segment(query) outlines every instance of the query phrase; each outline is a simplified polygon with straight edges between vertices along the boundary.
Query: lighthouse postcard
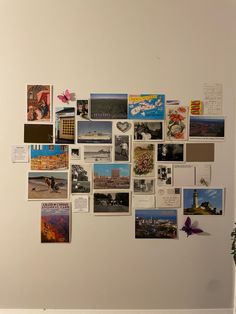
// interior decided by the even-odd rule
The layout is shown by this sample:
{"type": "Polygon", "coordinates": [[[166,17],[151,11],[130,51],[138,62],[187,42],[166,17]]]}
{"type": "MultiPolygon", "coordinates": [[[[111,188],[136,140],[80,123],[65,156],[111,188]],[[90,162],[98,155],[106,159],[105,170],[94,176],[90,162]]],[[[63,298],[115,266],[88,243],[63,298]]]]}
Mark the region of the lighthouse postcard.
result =
{"type": "Polygon", "coordinates": [[[184,215],[222,215],[224,212],[224,188],[210,188],[183,188],[183,203],[184,215]]]}

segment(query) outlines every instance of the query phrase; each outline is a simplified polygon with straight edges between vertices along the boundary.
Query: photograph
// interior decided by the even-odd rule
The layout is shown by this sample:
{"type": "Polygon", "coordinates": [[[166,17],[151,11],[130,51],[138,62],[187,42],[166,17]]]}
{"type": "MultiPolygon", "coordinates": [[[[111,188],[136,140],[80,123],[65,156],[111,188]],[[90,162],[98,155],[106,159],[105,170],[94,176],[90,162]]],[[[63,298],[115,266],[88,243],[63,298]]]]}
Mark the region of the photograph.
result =
{"type": "Polygon", "coordinates": [[[51,89],[50,85],[27,85],[27,121],[36,122],[50,122],[51,120],[51,89]]]}
{"type": "Polygon", "coordinates": [[[202,140],[208,140],[206,139],[213,140],[223,140],[225,135],[225,118],[223,117],[209,116],[190,116],[189,129],[189,137],[192,141],[193,139],[202,140]]]}
{"type": "Polygon", "coordinates": [[[88,100],[77,100],[76,104],[77,112],[77,120],[87,120],[89,119],[88,110],[88,100]]]}
{"type": "Polygon", "coordinates": [[[187,135],[187,130],[188,112],[188,108],[183,106],[174,106],[171,105],[166,107],[166,131],[165,129],[166,135],[166,140],[168,141],[187,140],[188,136],[187,135]]]}
{"type": "Polygon", "coordinates": [[[150,122],[134,122],[134,140],[143,141],[163,141],[163,122],[161,121],[156,122],[158,121],[153,122],[149,121],[150,122]]]}
{"type": "Polygon", "coordinates": [[[183,188],[183,203],[184,215],[223,215],[224,197],[224,188],[183,188]]]}
{"type": "Polygon", "coordinates": [[[46,143],[53,143],[53,125],[51,124],[24,124],[24,143],[46,143]]]}
{"type": "Polygon", "coordinates": [[[115,135],[115,153],[114,160],[117,161],[125,161],[125,162],[129,161],[130,150],[130,146],[129,135],[115,135]]]}
{"type": "Polygon", "coordinates": [[[130,165],[128,164],[121,164],[116,163],[112,164],[94,164],[94,189],[129,189],[130,187],[130,165]]]}
{"type": "Polygon", "coordinates": [[[46,172],[40,171],[42,172],[28,172],[28,200],[37,200],[58,199],[67,199],[68,195],[68,172],[46,172]]]}
{"type": "Polygon", "coordinates": [[[73,163],[74,162],[81,159],[81,147],[77,145],[70,145],[70,159],[73,163]]]}
{"type": "Polygon", "coordinates": [[[112,146],[110,145],[91,145],[89,146],[84,146],[84,161],[90,163],[99,162],[111,162],[112,160],[112,146]]]}
{"type": "Polygon", "coordinates": [[[106,192],[94,193],[93,201],[94,207],[94,214],[107,215],[129,215],[130,213],[130,194],[126,192],[114,193],[115,192],[109,193],[106,192]]]}
{"type": "Polygon", "coordinates": [[[75,108],[73,107],[57,107],[55,111],[55,142],[58,144],[74,144],[75,140],[75,108]]]}
{"type": "Polygon", "coordinates": [[[104,93],[100,94],[92,93],[90,96],[90,102],[91,119],[127,119],[127,111],[128,95],[126,94],[114,94],[104,93]]]}
{"type": "Polygon", "coordinates": [[[172,169],[172,165],[169,164],[169,165],[162,164],[157,166],[157,182],[158,186],[171,186],[173,184],[173,180],[172,178],[173,174],[172,169]]]}
{"type": "Polygon", "coordinates": [[[185,158],[184,149],[184,144],[158,144],[157,155],[157,161],[164,162],[184,162],[185,158]]]}
{"type": "Polygon", "coordinates": [[[91,178],[91,166],[89,165],[85,165],[79,164],[81,165],[76,164],[72,164],[74,165],[71,165],[71,193],[90,193],[91,187],[90,188],[91,178]]]}
{"type": "Polygon", "coordinates": [[[155,180],[153,179],[134,179],[133,182],[133,190],[134,194],[154,194],[155,186],[155,180]]]}
{"type": "Polygon", "coordinates": [[[177,223],[177,210],[173,209],[174,210],[162,209],[149,209],[141,210],[137,209],[135,212],[135,238],[148,238],[171,239],[177,239],[177,232],[178,228],[177,223]]]}
{"type": "Polygon", "coordinates": [[[41,243],[66,243],[70,242],[70,203],[51,203],[41,203],[41,243]]]}
{"type": "Polygon", "coordinates": [[[68,169],[68,145],[44,145],[34,144],[36,145],[31,145],[30,149],[31,155],[30,166],[31,170],[63,170],[68,169]]]}
{"type": "Polygon", "coordinates": [[[97,144],[102,143],[106,143],[111,144],[112,142],[112,122],[108,121],[78,121],[77,124],[77,142],[80,143],[89,143],[93,144],[93,143],[97,144]]]}
{"type": "Polygon", "coordinates": [[[154,173],[155,166],[154,162],[155,148],[154,144],[134,143],[133,146],[133,172],[134,176],[155,176],[155,171],[154,173]]]}
{"type": "Polygon", "coordinates": [[[165,95],[151,94],[145,94],[141,95],[129,95],[128,100],[128,117],[129,119],[152,120],[164,120],[165,114],[165,95]]]}

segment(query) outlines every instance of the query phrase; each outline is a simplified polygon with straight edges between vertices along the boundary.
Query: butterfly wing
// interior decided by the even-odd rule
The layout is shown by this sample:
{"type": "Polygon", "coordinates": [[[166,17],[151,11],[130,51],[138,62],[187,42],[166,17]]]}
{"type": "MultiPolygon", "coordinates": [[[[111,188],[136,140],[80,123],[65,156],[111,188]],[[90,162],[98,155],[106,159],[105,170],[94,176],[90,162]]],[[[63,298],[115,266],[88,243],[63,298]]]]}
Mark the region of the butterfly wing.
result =
{"type": "Polygon", "coordinates": [[[67,97],[66,99],[65,95],[58,95],[57,98],[58,96],[59,100],[60,100],[64,103],[67,103],[67,97]]]}
{"type": "Polygon", "coordinates": [[[181,230],[186,232],[187,236],[191,235],[193,233],[191,225],[191,218],[189,217],[188,216],[184,224],[184,225],[181,230]]]}
{"type": "Polygon", "coordinates": [[[204,231],[202,229],[198,228],[192,228],[192,233],[199,234],[197,233],[201,233],[204,231]]]}
{"type": "Polygon", "coordinates": [[[67,100],[67,102],[71,100],[71,94],[68,89],[66,89],[64,95],[64,96],[67,100]]]}

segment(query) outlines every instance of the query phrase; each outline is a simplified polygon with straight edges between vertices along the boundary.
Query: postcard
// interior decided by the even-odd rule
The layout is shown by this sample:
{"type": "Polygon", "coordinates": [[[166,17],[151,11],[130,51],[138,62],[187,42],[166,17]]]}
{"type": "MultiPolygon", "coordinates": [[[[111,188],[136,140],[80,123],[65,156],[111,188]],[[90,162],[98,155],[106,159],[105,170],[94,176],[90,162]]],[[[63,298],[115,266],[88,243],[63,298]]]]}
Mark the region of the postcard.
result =
{"type": "Polygon", "coordinates": [[[88,104],[88,100],[77,100],[76,107],[77,105],[77,120],[87,120],[89,119],[88,108],[89,107],[88,104]]]}
{"type": "Polygon", "coordinates": [[[155,94],[145,94],[147,95],[141,94],[143,95],[129,95],[128,100],[128,119],[155,120],[164,120],[165,112],[165,95],[155,94]]]}
{"type": "Polygon", "coordinates": [[[181,205],[181,192],[180,188],[172,187],[174,188],[165,188],[159,187],[161,188],[157,188],[156,201],[156,205],[157,207],[166,208],[179,208],[181,205]]]}
{"type": "Polygon", "coordinates": [[[147,122],[134,122],[134,140],[143,141],[163,141],[163,121],[151,121],[147,122]]]}
{"type": "Polygon", "coordinates": [[[50,122],[51,120],[51,89],[50,85],[27,85],[27,121],[34,122],[50,122]]]}
{"type": "Polygon", "coordinates": [[[112,142],[112,122],[108,121],[78,121],[77,124],[77,142],[80,143],[89,143],[94,144],[104,143],[111,144],[112,142]]]}
{"type": "Polygon", "coordinates": [[[41,206],[41,243],[66,243],[70,242],[70,216],[71,214],[70,203],[66,202],[61,203],[42,203],[41,206]]]}
{"type": "Polygon", "coordinates": [[[202,186],[209,186],[211,183],[211,165],[203,164],[204,165],[199,165],[195,166],[195,185],[202,186]]]}
{"type": "Polygon", "coordinates": [[[185,161],[185,157],[184,144],[158,144],[157,151],[157,161],[162,162],[183,162],[185,161]]]}
{"type": "Polygon", "coordinates": [[[133,190],[134,194],[154,194],[155,188],[155,180],[150,178],[140,179],[136,179],[136,177],[133,181],[133,190]]]}
{"type": "Polygon", "coordinates": [[[93,199],[94,213],[94,214],[101,215],[129,215],[130,213],[130,193],[126,192],[122,192],[118,193],[114,192],[108,193],[105,191],[106,192],[94,193],[93,199]]]}
{"type": "Polygon", "coordinates": [[[41,145],[37,144],[35,145],[31,145],[31,159],[30,164],[31,170],[63,170],[68,169],[68,145],[41,145]]]}
{"type": "Polygon", "coordinates": [[[183,188],[183,203],[184,215],[222,215],[224,210],[224,188],[198,188],[192,187],[194,188],[183,188]]]}
{"type": "Polygon", "coordinates": [[[130,139],[129,135],[115,135],[115,151],[114,160],[117,161],[121,161],[128,162],[130,158],[130,139]]]}
{"type": "Polygon", "coordinates": [[[199,140],[223,140],[225,135],[225,121],[224,117],[202,116],[190,116],[189,129],[189,136],[190,140],[196,139],[199,140]]]}
{"type": "Polygon", "coordinates": [[[135,210],[135,238],[148,238],[171,239],[177,239],[177,232],[178,228],[177,223],[177,210],[173,209],[172,210],[164,209],[157,209],[147,209],[141,210],[139,209],[135,210]]]}
{"type": "Polygon", "coordinates": [[[72,164],[71,167],[71,193],[90,193],[91,187],[90,185],[91,181],[91,165],[85,164],[72,164]]]}
{"type": "Polygon", "coordinates": [[[170,164],[158,164],[157,169],[157,182],[158,186],[172,186],[173,184],[173,180],[172,175],[173,177],[172,169],[172,165],[170,164]]]}
{"type": "Polygon", "coordinates": [[[155,176],[155,167],[154,160],[155,152],[155,148],[154,144],[134,143],[133,146],[133,172],[134,176],[155,176]]]}
{"type": "Polygon", "coordinates": [[[75,108],[73,107],[57,107],[55,111],[55,142],[58,144],[74,144],[75,140],[75,108]]]}
{"type": "Polygon", "coordinates": [[[53,199],[51,200],[58,199],[67,199],[68,195],[68,172],[46,172],[43,171],[39,172],[28,172],[28,200],[44,200],[53,199]]]}
{"type": "Polygon", "coordinates": [[[186,143],[186,162],[214,162],[214,143],[186,143]]]}
{"type": "Polygon", "coordinates": [[[130,165],[128,164],[123,164],[116,163],[112,164],[94,164],[94,189],[129,189],[130,187],[130,165]]]}
{"type": "Polygon", "coordinates": [[[105,162],[111,162],[112,160],[112,146],[110,145],[91,145],[89,146],[84,146],[84,161],[89,163],[100,162],[98,163],[105,162]]]}
{"type": "Polygon", "coordinates": [[[203,105],[202,101],[198,100],[191,100],[190,105],[190,114],[193,115],[202,115],[203,113],[203,105]]]}
{"type": "Polygon", "coordinates": [[[53,143],[53,125],[49,124],[24,124],[24,143],[53,143]]]}
{"type": "Polygon", "coordinates": [[[89,195],[72,195],[72,212],[75,213],[88,213],[89,211],[89,195]]]}
{"type": "Polygon", "coordinates": [[[189,164],[175,164],[174,167],[173,172],[174,170],[174,185],[177,186],[191,186],[195,184],[195,169],[193,165],[189,164]]]}
{"type": "Polygon", "coordinates": [[[12,145],[11,150],[11,159],[13,163],[27,163],[29,160],[29,146],[27,145],[12,145]]]}
{"type": "Polygon", "coordinates": [[[90,108],[91,114],[91,119],[127,119],[127,109],[128,95],[126,94],[96,94],[94,93],[90,95],[91,109],[90,108]]]}
{"type": "Polygon", "coordinates": [[[133,195],[132,200],[132,206],[134,209],[139,208],[139,209],[150,208],[155,208],[155,196],[153,195],[133,195]]]}
{"type": "Polygon", "coordinates": [[[203,87],[204,99],[203,104],[204,102],[204,115],[222,115],[223,99],[223,84],[215,83],[211,84],[207,83],[205,83],[203,87]]]}
{"type": "Polygon", "coordinates": [[[187,130],[188,112],[187,107],[181,106],[172,106],[172,105],[166,107],[166,140],[172,141],[187,140],[188,136],[187,135],[187,130]]]}
{"type": "Polygon", "coordinates": [[[125,134],[123,133],[130,134],[131,134],[133,130],[132,129],[133,124],[132,121],[117,121],[115,125],[116,129],[115,127],[115,132],[118,133],[125,134]]]}
{"type": "Polygon", "coordinates": [[[78,145],[70,145],[70,158],[71,162],[75,162],[81,160],[82,151],[82,147],[78,145]]]}

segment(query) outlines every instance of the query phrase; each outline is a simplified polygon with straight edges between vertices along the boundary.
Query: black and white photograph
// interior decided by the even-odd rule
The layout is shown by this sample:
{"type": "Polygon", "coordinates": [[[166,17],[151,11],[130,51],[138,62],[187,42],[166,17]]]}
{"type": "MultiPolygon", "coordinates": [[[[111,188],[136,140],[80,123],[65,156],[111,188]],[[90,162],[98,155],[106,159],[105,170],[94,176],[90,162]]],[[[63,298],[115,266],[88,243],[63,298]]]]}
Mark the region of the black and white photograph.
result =
{"type": "Polygon", "coordinates": [[[142,141],[150,141],[148,140],[154,141],[152,140],[159,141],[163,141],[163,122],[161,121],[157,121],[153,122],[149,121],[150,122],[134,122],[134,140],[142,141]]]}
{"type": "Polygon", "coordinates": [[[158,165],[157,170],[157,182],[158,186],[171,186],[173,182],[172,177],[172,166],[170,163],[169,165],[161,164],[162,165],[158,165]]]}
{"type": "Polygon", "coordinates": [[[157,161],[164,162],[184,162],[185,160],[184,148],[184,144],[158,144],[157,157],[157,161]]]}
{"type": "Polygon", "coordinates": [[[110,145],[91,145],[89,146],[84,146],[84,161],[90,163],[97,162],[101,163],[102,162],[111,162],[112,160],[112,146],[110,145]]]}
{"type": "Polygon", "coordinates": [[[134,194],[154,194],[155,185],[154,182],[155,182],[154,179],[134,179],[133,182],[133,190],[134,194]]]}
{"type": "Polygon", "coordinates": [[[129,136],[127,135],[115,135],[115,155],[114,160],[117,161],[129,161],[129,155],[130,149],[129,136]]]}
{"type": "Polygon", "coordinates": [[[72,145],[71,147],[70,145],[70,160],[73,161],[73,162],[81,159],[81,147],[80,147],[76,145],[72,145]]]}
{"type": "Polygon", "coordinates": [[[99,193],[94,193],[94,212],[95,214],[108,215],[129,215],[130,213],[130,194],[126,192],[114,193],[101,192],[99,193]]]}
{"type": "Polygon", "coordinates": [[[91,170],[90,165],[82,165],[75,164],[71,165],[71,193],[90,193],[90,186],[91,170]]]}

